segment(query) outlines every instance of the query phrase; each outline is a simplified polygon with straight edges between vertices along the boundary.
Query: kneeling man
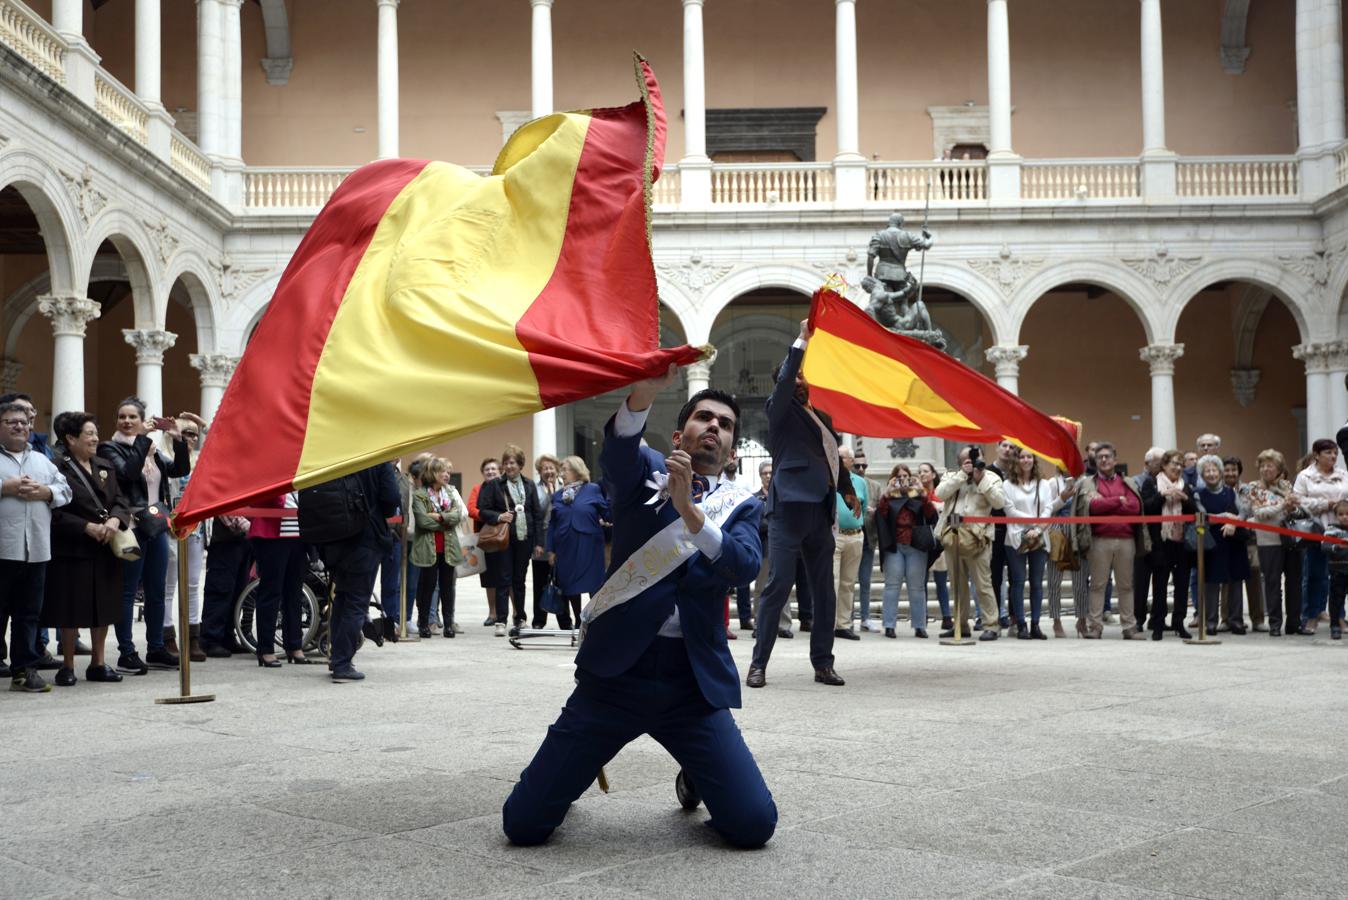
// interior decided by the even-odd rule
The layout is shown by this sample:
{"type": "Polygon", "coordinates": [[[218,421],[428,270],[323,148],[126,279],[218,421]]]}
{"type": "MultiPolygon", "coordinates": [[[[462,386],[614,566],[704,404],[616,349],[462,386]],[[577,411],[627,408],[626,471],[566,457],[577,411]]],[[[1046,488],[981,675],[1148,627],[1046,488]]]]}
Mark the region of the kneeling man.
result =
{"type": "Polygon", "coordinates": [[[731,396],[715,390],[698,391],[681,409],[667,460],[640,442],[656,394],[673,382],[678,370],[674,366],[662,377],[637,384],[606,428],[601,460],[614,518],[613,561],[607,581],[582,614],[582,636],[577,661],[577,687],[503,807],[503,829],[511,842],[522,845],[542,844],[565,817],[569,808],[623,746],[647,733],[669,751],[682,767],[675,785],[679,801],[688,810],[705,801],[712,826],[731,844],[749,849],[763,846],[774,832],[778,813],[769,790],[730,713],[741,705],[738,673],[728,648],[723,616],[727,592],[757,575],[762,553],[758,529],[762,503],[739,484],[719,478],[738,434],[739,407],[731,396]]]}

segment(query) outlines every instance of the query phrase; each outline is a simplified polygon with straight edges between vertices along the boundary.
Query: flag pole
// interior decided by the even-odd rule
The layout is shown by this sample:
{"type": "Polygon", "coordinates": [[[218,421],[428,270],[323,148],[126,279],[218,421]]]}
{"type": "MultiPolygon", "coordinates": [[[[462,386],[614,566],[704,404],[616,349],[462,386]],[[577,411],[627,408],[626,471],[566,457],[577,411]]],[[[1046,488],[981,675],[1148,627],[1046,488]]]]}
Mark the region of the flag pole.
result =
{"type": "MultiPolygon", "coordinates": [[[[921,304],[923,296],[925,279],[925,257],[926,249],[924,246],[921,250],[919,269],[919,286],[917,302],[921,304]]],[[[928,226],[930,203],[931,189],[931,179],[929,175],[927,180],[926,189],[926,197],[924,209],[924,216],[922,226],[922,230],[924,234],[927,232],[928,226]]]]}
{"type": "Polygon", "coordinates": [[[177,697],[156,698],[155,704],[185,704],[215,701],[215,694],[192,694],[190,679],[190,654],[188,650],[189,616],[188,549],[189,533],[177,538],[177,570],[178,622],[177,631],[180,641],[179,673],[180,693],[177,697]]]}

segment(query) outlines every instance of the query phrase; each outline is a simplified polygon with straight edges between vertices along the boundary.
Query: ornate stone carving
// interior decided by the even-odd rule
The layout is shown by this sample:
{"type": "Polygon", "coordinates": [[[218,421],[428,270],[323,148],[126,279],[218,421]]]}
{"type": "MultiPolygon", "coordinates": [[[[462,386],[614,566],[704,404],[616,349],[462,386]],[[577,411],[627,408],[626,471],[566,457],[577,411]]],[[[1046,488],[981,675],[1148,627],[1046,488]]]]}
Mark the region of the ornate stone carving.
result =
{"type": "Polygon", "coordinates": [[[265,73],[268,84],[277,85],[287,85],[293,66],[293,57],[287,56],[285,57],[265,57],[260,60],[260,64],[265,73]]]}
{"type": "Polygon", "coordinates": [[[730,264],[707,263],[700,254],[693,254],[687,263],[659,263],[656,268],[671,280],[684,286],[695,296],[701,296],[707,288],[719,281],[734,267],[730,264]]]}
{"type": "Polygon", "coordinates": [[[1155,375],[1173,375],[1176,361],[1184,355],[1184,344],[1180,343],[1174,344],[1159,344],[1151,345],[1141,348],[1139,352],[1140,358],[1149,364],[1150,374],[1155,375]]]}
{"type": "Polygon", "coordinates": [[[986,349],[985,354],[988,361],[994,364],[997,377],[1018,377],[1020,363],[1028,354],[1028,346],[995,345],[986,349]]]}
{"type": "Polygon", "coordinates": [[[93,170],[87,164],[80,174],[72,174],[64,170],[58,170],[65,181],[86,228],[108,204],[109,197],[93,185],[93,170]]]}
{"type": "Polygon", "coordinates": [[[189,364],[199,371],[201,383],[203,387],[225,388],[241,358],[224,354],[190,354],[189,359],[189,364]]]}
{"type": "Polygon", "coordinates": [[[1161,243],[1152,256],[1140,258],[1123,258],[1124,263],[1159,286],[1167,285],[1196,268],[1202,260],[1202,257],[1177,257],[1171,255],[1167,246],[1161,243]]]}
{"type": "Polygon", "coordinates": [[[1323,374],[1329,372],[1341,359],[1345,351],[1345,342],[1339,341],[1330,342],[1310,342],[1297,345],[1292,348],[1292,354],[1294,358],[1304,363],[1307,374],[1323,374]]]}
{"type": "Polygon", "coordinates": [[[19,378],[24,367],[18,360],[6,359],[0,365],[0,391],[7,393],[13,391],[17,388],[19,378]]]}
{"type": "MultiPolygon", "coordinates": [[[[836,273],[844,278],[851,287],[857,287],[865,273],[862,266],[863,261],[857,250],[850,248],[841,254],[841,262],[811,262],[811,267],[820,272],[825,278],[836,273]]],[[[849,291],[849,299],[857,299],[850,296],[853,291],[849,291]]]]}
{"type": "Polygon", "coordinates": [[[1252,368],[1235,368],[1230,371],[1233,390],[1235,398],[1241,407],[1248,407],[1254,400],[1256,387],[1260,379],[1261,370],[1252,368]]]}
{"type": "Polygon", "coordinates": [[[136,365],[162,365],[164,352],[176,344],[177,334],[163,330],[143,329],[122,329],[125,341],[136,350],[136,365]]]}
{"type": "Polygon", "coordinates": [[[1322,287],[1327,286],[1335,259],[1344,250],[1328,250],[1320,245],[1312,253],[1301,256],[1278,256],[1279,261],[1290,270],[1322,287]]]}
{"type": "Polygon", "coordinates": [[[52,321],[53,333],[57,336],[75,336],[81,338],[85,337],[87,323],[101,315],[101,306],[89,298],[72,295],[43,295],[38,297],[40,313],[52,321]]]}
{"type": "Polygon", "coordinates": [[[1015,258],[1009,245],[1003,244],[999,251],[998,257],[993,259],[968,259],[969,266],[995,283],[1008,298],[1020,282],[1045,262],[1044,258],[1015,258]]]}
{"type": "Polygon", "coordinates": [[[177,249],[180,243],[179,239],[173,232],[172,227],[166,217],[161,216],[158,221],[148,219],[143,221],[156,243],[161,264],[166,265],[177,249]]]}
{"type": "Polygon", "coordinates": [[[892,459],[910,459],[916,456],[917,450],[916,442],[910,438],[897,438],[889,441],[889,450],[892,459]]]}
{"type": "Polygon", "coordinates": [[[253,286],[273,269],[268,266],[244,266],[236,265],[228,253],[210,262],[211,267],[215,271],[223,302],[228,307],[233,305],[243,293],[253,286]]]}

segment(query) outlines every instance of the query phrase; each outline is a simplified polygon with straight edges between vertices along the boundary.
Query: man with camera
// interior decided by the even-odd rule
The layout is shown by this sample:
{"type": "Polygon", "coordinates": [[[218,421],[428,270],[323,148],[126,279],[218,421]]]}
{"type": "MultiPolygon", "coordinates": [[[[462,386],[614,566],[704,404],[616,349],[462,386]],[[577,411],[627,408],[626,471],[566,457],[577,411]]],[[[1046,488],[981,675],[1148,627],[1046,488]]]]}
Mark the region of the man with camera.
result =
{"type": "MultiPolygon", "coordinates": [[[[941,537],[956,596],[956,615],[966,626],[963,633],[967,634],[969,578],[974,580],[979,611],[984,624],[981,641],[997,640],[1000,633],[997,598],[991,583],[991,562],[995,532],[992,525],[983,523],[964,523],[963,518],[990,516],[1005,505],[1002,479],[982,461],[979,447],[971,445],[960,450],[959,469],[943,477],[936,490],[937,497],[946,505],[941,537]]],[[[953,637],[953,629],[947,629],[940,636],[953,637]]]]}

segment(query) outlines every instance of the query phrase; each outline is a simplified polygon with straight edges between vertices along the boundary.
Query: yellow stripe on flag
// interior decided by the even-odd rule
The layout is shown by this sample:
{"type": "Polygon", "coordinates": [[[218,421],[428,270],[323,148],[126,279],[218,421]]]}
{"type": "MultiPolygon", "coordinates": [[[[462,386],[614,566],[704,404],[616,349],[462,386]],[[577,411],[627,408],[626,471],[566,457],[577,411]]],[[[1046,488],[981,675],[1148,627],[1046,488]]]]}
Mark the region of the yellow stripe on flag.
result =
{"type": "Polygon", "coordinates": [[[838,337],[822,329],[817,329],[810,341],[802,369],[810,385],[865,399],[869,403],[897,409],[925,428],[977,428],[973,423],[920,380],[910,368],[899,361],[838,337]]]}
{"type": "Polygon", "coordinates": [[[476,429],[482,417],[457,414],[465,407],[490,408],[489,420],[498,421],[542,409],[539,388],[527,352],[516,337],[516,325],[549,282],[556,267],[566,231],[572,187],[591,118],[560,113],[531,124],[527,141],[512,139],[513,164],[503,175],[483,178],[459,166],[430,162],[389,207],[349,284],[314,375],[308,429],[294,483],[297,488],[328,479],[332,470],[353,457],[357,435],[373,433],[390,436],[390,450],[397,449],[396,436],[418,434],[417,444],[425,445],[424,431],[407,423],[441,420],[466,423],[437,435],[442,441],[476,429]],[[375,391],[372,386],[388,383],[391,372],[397,372],[397,391],[375,391]]]}

